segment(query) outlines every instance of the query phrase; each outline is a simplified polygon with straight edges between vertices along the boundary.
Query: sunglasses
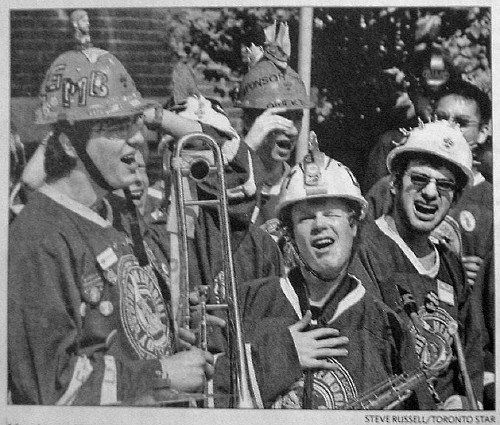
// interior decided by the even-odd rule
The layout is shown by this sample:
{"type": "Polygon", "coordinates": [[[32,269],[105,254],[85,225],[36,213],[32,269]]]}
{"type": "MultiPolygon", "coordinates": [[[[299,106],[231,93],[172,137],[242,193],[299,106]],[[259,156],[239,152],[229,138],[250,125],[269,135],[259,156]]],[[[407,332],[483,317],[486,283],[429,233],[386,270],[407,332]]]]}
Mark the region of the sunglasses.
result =
{"type": "Polygon", "coordinates": [[[438,179],[430,177],[424,174],[414,172],[412,173],[404,173],[409,177],[412,184],[418,188],[422,189],[428,185],[431,181],[435,182],[436,187],[437,191],[441,194],[447,194],[456,190],[456,183],[450,180],[444,179],[438,179]]]}

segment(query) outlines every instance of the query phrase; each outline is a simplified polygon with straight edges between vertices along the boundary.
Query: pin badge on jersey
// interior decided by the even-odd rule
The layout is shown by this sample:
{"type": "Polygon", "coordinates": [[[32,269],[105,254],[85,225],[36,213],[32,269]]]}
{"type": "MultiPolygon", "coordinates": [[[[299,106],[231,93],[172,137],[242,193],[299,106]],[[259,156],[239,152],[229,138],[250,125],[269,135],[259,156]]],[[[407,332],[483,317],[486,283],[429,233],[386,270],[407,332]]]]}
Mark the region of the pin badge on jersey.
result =
{"type": "Polygon", "coordinates": [[[96,258],[102,270],[106,270],[108,269],[118,261],[118,259],[114,251],[111,247],[109,247],[99,254],[96,258]]]}
{"type": "Polygon", "coordinates": [[[99,305],[99,310],[102,315],[106,317],[111,315],[113,313],[114,309],[113,304],[109,301],[102,301],[99,305]]]}
{"type": "Polygon", "coordinates": [[[454,291],[453,286],[442,281],[438,279],[437,278],[438,292],[438,296],[440,300],[441,301],[448,304],[453,306],[454,304],[454,291]]]}
{"type": "Polygon", "coordinates": [[[97,305],[101,299],[101,295],[103,290],[104,284],[101,278],[98,273],[92,273],[87,275],[82,278],[82,296],[84,300],[88,303],[92,305],[97,305]]]}

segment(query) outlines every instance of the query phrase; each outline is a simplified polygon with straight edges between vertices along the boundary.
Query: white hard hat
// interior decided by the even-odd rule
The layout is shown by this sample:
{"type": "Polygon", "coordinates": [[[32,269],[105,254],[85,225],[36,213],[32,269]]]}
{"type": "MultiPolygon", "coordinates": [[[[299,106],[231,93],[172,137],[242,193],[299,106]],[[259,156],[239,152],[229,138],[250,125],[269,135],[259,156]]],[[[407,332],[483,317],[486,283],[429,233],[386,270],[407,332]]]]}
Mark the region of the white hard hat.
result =
{"type": "Polygon", "coordinates": [[[280,193],[276,209],[276,213],[278,217],[282,214],[285,208],[302,200],[320,198],[337,198],[352,201],[359,205],[360,219],[365,217],[368,204],[364,197],[362,196],[358,182],[348,167],[320,152],[315,152],[315,154],[308,153],[302,162],[297,164],[291,169],[289,174],[282,184],[280,193]]]}
{"type": "Polygon", "coordinates": [[[400,145],[391,151],[387,157],[387,167],[391,173],[394,159],[403,154],[412,153],[423,153],[440,158],[446,162],[453,164],[460,169],[469,184],[473,183],[472,162],[472,153],[469,145],[463,135],[458,126],[445,120],[438,120],[438,121],[422,124],[410,131],[406,139],[403,139],[400,145]]]}

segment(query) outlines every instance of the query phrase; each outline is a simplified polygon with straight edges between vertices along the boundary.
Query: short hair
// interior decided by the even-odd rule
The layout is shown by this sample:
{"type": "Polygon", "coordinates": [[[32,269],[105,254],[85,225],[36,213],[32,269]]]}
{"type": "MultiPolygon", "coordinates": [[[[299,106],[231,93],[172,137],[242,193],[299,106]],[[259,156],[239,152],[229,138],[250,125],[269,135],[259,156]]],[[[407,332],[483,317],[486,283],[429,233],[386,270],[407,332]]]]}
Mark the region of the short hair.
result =
{"type": "Polygon", "coordinates": [[[248,47],[253,43],[257,46],[262,46],[266,41],[265,33],[263,29],[260,25],[255,22],[251,22],[250,25],[242,35],[241,38],[241,44],[248,47]]]}
{"type": "Polygon", "coordinates": [[[444,97],[450,95],[454,95],[462,97],[466,99],[475,101],[479,109],[482,123],[486,123],[490,120],[492,112],[491,101],[487,93],[482,90],[478,87],[464,80],[456,80],[448,83],[440,90],[436,102],[437,102],[444,97]]]}

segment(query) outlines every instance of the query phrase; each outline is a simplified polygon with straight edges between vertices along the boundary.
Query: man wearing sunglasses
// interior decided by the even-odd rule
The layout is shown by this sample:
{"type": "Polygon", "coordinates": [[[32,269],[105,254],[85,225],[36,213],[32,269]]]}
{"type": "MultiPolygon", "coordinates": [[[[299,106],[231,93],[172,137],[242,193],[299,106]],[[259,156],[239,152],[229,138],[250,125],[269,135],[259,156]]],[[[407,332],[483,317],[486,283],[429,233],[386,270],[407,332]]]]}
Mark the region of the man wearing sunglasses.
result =
{"type": "Polygon", "coordinates": [[[482,377],[483,367],[479,326],[477,318],[470,308],[470,288],[465,283],[464,271],[458,257],[445,246],[433,243],[429,237],[459,198],[464,188],[472,182],[472,155],[468,144],[457,125],[443,120],[419,125],[409,132],[403,142],[388,155],[387,164],[391,177],[392,211],[363,227],[360,239],[360,245],[351,266],[351,272],[362,281],[369,291],[373,292],[398,313],[415,337],[415,347],[424,367],[435,355],[432,339],[440,338],[449,344],[449,349],[457,355],[461,348],[465,355],[466,373],[458,367],[456,360],[452,361],[448,369],[429,388],[439,409],[464,409],[473,407],[478,397],[482,397],[482,377]],[[470,377],[472,391],[467,391],[462,382],[470,377]],[[453,336],[453,329],[458,324],[459,338],[453,336]]]}

